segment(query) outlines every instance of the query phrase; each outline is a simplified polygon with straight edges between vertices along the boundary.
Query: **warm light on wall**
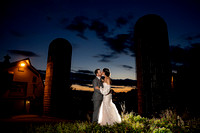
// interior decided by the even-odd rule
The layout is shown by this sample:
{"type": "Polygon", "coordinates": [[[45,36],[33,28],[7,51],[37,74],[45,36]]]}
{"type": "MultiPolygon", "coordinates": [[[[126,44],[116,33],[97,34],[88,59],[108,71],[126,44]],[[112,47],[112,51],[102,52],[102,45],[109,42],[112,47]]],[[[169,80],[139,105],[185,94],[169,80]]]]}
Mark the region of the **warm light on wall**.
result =
{"type": "Polygon", "coordinates": [[[174,79],[172,75],[171,80],[171,87],[174,88],[174,79]]]}
{"type": "Polygon", "coordinates": [[[29,60],[26,60],[26,62],[29,66],[30,64],[29,60]]]}
{"type": "Polygon", "coordinates": [[[30,104],[30,101],[28,100],[26,100],[26,104],[30,104]]]}

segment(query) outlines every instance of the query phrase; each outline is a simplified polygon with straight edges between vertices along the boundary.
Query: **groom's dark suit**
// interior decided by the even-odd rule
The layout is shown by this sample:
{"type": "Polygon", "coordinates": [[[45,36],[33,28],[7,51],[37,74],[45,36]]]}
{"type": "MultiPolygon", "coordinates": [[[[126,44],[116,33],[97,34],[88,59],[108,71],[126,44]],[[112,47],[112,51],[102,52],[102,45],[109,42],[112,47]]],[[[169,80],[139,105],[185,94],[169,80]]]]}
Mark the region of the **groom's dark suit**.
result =
{"type": "Polygon", "coordinates": [[[93,118],[92,122],[98,122],[98,118],[99,110],[101,103],[103,99],[103,95],[101,94],[100,90],[94,88],[97,86],[100,88],[100,86],[103,86],[103,84],[101,80],[96,77],[93,81],[92,84],[93,82],[94,91],[92,99],[94,106],[93,118]]]}

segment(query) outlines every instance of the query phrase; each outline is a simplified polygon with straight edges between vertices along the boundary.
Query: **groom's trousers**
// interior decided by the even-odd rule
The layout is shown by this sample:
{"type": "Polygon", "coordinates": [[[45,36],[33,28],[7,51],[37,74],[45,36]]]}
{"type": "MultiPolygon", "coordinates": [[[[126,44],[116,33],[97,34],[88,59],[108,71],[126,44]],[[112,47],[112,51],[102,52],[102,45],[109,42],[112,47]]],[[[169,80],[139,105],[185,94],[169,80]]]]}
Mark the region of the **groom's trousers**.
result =
{"type": "Polygon", "coordinates": [[[98,118],[100,106],[102,102],[102,100],[95,100],[93,101],[94,109],[93,107],[94,112],[93,113],[93,117],[92,121],[93,123],[96,122],[98,123],[98,118]]]}

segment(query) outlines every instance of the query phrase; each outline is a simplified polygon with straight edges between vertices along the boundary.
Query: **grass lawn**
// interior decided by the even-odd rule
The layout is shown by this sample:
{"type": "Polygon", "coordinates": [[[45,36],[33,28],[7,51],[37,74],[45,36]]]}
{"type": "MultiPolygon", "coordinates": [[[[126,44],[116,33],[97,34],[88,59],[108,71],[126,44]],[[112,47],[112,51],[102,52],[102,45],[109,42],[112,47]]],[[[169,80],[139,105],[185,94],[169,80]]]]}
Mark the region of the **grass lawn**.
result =
{"type": "Polygon", "coordinates": [[[1,122],[1,131],[8,132],[12,132],[17,133],[15,132],[28,133],[72,133],[76,132],[85,133],[92,133],[90,132],[97,133],[106,132],[115,133],[136,132],[141,133],[139,132],[150,133],[187,133],[196,132],[194,133],[200,132],[200,119],[196,119],[184,120],[179,116],[174,113],[170,110],[165,110],[160,116],[159,118],[146,118],[136,114],[132,112],[128,113],[122,113],[121,115],[122,119],[122,123],[116,123],[112,126],[107,125],[105,126],[101,126],[98,124],[93,124],[89,122],[85,121],[59,121],[61,120],[56,121],[56,120],[52,121],[44,122],[46,121],[38,122],[37,121],[31,122],[1,122]]]}

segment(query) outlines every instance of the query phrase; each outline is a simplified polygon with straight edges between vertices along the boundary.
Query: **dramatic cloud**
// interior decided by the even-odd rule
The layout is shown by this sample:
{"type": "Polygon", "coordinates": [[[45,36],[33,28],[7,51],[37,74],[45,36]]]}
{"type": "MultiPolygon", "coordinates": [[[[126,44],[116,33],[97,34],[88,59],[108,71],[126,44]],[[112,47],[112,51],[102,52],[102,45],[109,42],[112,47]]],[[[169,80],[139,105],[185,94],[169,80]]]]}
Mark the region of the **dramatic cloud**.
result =
{"type": "Polygon", "coordinates": [[[110,53],[112,54],[99,54],[95,56],[92,57],[99,58],[100,58],[99,62],[103,62],[108,63],[106,62],[111,62],[112,59],[114,59],[118,58],[117,54],[114,52],[110,53]]]}
{"type": "Polygon", "coordinates": [[[87,70],[80,70],[76,71],[76,73],[89,74],[90,75],[94,73],[93,71],[87,70]]]}
{"type": "Polygon", "coordinates": [[[128,23],[128,19],[127,19],[124,17],[118,17],[120,18],[116,19],[116,26],[119,27],[120,27],[127,24],[128,23]]]}
{"type": "Polygon", "coordinates": [[[84,37],[84,34],[82,34],[78,33],[77,36],[85,40],[89,40],[88,39],[85,35],[84,37]]]}
{"type": "MultiPolygon", "coordinates": [[[[118,34],[115,36],[108,36],[108,35],[110,32],[108,26],[102,22],[98,21],[99,20],[94,20],[89,28],[94,31],[96,32],[97,37],[98,37],[104,41],[106,46],[110,48],[110,49],[114,52],[108,55],[100,55],[102,58],[101,62],[109,62],[109,59],[107,60],[106,58],[111,58],[114,56],[111,54],[115,53],[116,54],[123,53],[127,54],[129,52],[126,50],[130,50],[132,44],[130,43],[131,37],[130,32],[127,34],[118,34]]],[[[120,18],[119,23],[121,23],[122,24],[122,18],[120,18]]],[[[126,23],[124,22],[123,22],[124,25],[126,23]]]]}
{"type": "Polygon", "coordinates": [[[18,50],[8,50],[8,52],[12,54],[25,56],[32,57],[37,57],[40,56],[35,53],[30,51],[18,50]]]}
{"type": "Polygon", "coordinates": [[[174,68],[178,65],[188,65],[186,66],[191,65],[196,66],[200,63],[196,63],[198,62],[198,58],[200,57],[200,43],[194,43],[192,44],[188,47],[181,48],[180,46],[171,46],[170,49],[170,53],[172,65],[173,69],[174,68]]]}
{"type": "Polygon", "coordinates": [[[107,39],[107,37],[103,40],[107,43],[104,44],[107,46],[112,50],[117,53],[126,53],[126,51],[124,51],[128,48],[129,44],[129,41],[127,40],[131,37],[130,36],[129,34],[118,34],[118,35],[112,38],[108,37],[107,39]]]}
{"type": "Polygon", "coordinates": [[[119,34],[113,37],[106,37],[105,35],[103,40],[105,43],[104,45],[111,49],[113,51],[109,54],[98,54],[100,55],[94,57],[102,58],[98,61],[103,62],[111,62],[111,58],[112,59],[118,58],[118,54],[124,53],[124,54],[134,57],[135,55],[133,50],[131,49],[133,44],[131,42],[131,35],[129,34],[119,34]]]}
{"type": "Polygon", "coordinates": [[[128,70],[134,69],[133,68],[133,67],[128,65],[122,65],[122,67],[128,70]]]}
{"type": "MultiPolygon", "coordinates": [[[[99,58],[100,60],[98,61],[103,62],[110,62],[112,58],[113,59],[114,59],[118,57],[117,54],[121,54],[122,53],[126,54],[130,56],[135,56],[132,48],[133,48],[132,40],[131,40],[133,32],[133,30],[129,30],[126,34],[116,34],[113,36],[115,29],[109,29],[108,25],[98,19],[94,19],[92,20],[83,16],[78,16],[73,19],[72,23],[67,26],[66,29],[78,32],[77,36],[85,40],[89,40],[88,39],[84,34],[87,29],[95,32],[97,37],[103,41],[105,46],[109,48],[111,51],[111,53],[107,54],[99,54],[94,56],[95,58],[99,58]]],[[[117,29],[118,28],[128,24],[132,18],[132,16],[127,16],[129,17],[118,17],[115,22],[116,22],[117,29]]]]}
{"type": "Polygon", "coordinates": [[[99,20],[96,20],[92,21],[92,22],[89,28],[89,29],[95,31],[97,36],[101,39],[104,39],[105,38],[105,34],[109,32],[108,26],[102,22],[99,21],[99,20]]]}
{"type": "Polygon", "coordinates": [[[200,39],[200,34],[196,34],[196,35],[186,37],[185,39],[189,41],[195,40],[196,39],[200,39]]]}
{"type": "Polygon", "coordinates": [[[70,24],[65,28],[72,31],[76,31],[80,33],[80,34],[84,34],[84,32],[88,27],[88,25],[86,21],[88,20],[88,18],[83,16],[79,16],[75,17],[71,24],[70,24]]]}

